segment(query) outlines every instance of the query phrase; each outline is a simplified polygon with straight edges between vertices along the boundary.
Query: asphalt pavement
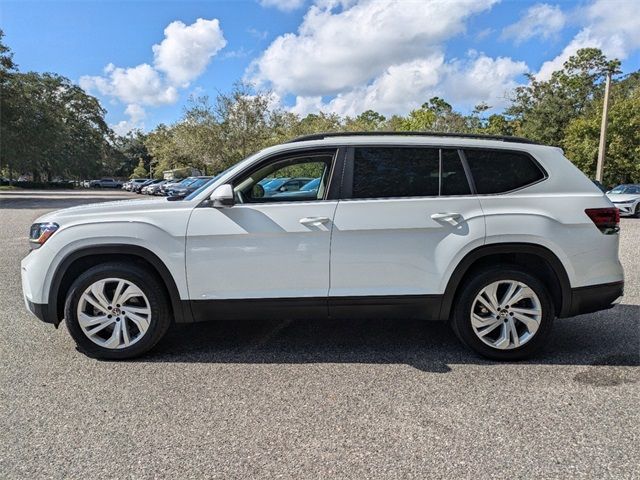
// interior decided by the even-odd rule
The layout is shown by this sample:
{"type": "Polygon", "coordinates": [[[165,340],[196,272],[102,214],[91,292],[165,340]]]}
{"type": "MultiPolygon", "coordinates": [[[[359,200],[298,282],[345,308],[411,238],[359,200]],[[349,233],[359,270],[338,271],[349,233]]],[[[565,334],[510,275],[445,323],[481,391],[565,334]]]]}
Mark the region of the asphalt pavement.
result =
{"type": "Polygon", "coordinates": [[[0,192],[0,479],[88,478],[354,478],[478,479],[491,478],[639,478],[640,472],[640,219],[622,220],[620,256],[626,270],[626,296],[621,304],[608,311],[557,321],[549,345],[534,359],[516,363],[497,363],[483,360],[461,346],[446,324],[405,321],[304,322],[292,321],[215,322],[174,328],[151,355],[135,361],[111,362],[93,360],[79,353],[63,325],[57,330],[31,316],[24,307],[20,289],[20,260],[28,252],[27,229],[36,217],[49,210],[92,202],[132,197],[120,192],[0,192]]]}

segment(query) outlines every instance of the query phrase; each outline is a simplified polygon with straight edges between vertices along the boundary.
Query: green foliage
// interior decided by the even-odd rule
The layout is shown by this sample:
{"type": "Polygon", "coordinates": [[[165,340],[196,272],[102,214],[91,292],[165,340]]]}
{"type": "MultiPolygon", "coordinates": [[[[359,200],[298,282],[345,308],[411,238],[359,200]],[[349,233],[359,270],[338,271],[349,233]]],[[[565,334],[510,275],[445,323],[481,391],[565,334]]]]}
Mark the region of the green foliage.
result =
{"type": "Polygon", "coordinates": [[[18,72],[9,49],[0,42],[0,86],[2,90],[0,109],[0,137],[2,141],[0,152],[0,168],[11,178],[24,173],[32,173],[34,181],[50,180],[58,176],[69,178],[85,178],[106,171],[111,171],[117,154],[111,142],[113,134],[104,121],[105,111],[94,97],[88,95],[79,87],[66,78],[55,74],[23,73],[18,72]]]}
{"type": "Polygon", "coordinates": [[[149,174],[144,164],[144,160],[140,159],[138,164],[131,174],[130,178],[147,178],[149,174]]]}

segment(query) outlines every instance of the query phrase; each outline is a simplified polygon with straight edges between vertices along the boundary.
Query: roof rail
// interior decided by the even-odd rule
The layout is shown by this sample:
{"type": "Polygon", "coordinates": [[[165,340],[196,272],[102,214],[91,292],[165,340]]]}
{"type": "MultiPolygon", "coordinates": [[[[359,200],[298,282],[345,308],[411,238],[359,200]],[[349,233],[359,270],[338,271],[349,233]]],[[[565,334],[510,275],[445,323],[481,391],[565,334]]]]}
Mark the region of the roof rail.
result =
{"type": "Polygon", "coordinates": [[[466,138],[475,139],[494,140],[507,142],[533,144],[540,144],[538,142],[521,137],[478,134],[454,133],[431,132],[411,131],[394,132],[392,131],[369,131],[365,132],[331,132],[306,135],[295,138],[285,143],[291,143],[314,140],[321,140],[326,138],[356,136],[414,136],[437,137],[466,138]]]}

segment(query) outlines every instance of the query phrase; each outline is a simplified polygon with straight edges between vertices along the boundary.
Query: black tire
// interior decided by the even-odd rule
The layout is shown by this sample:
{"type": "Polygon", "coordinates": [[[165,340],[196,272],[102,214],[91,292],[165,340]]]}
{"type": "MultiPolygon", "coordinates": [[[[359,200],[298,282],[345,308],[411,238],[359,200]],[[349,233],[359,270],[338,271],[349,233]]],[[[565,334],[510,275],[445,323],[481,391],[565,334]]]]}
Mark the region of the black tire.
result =
{"type": "Polygon", "coordinates": [[[640,203],[638,203],[635,208],[634,213],[634,217],[636,218],[640,218],[640,203]]]}
{"type": "Polygon", "coordinates": [[[93,358],[118,360],[134,358],[148,352],[160,341],[167,331],[171,323],[170,307],[167,301],[165,288],[152,272],[140,266],[115,262],[97,265],[89,269],[77,278],[68,291],[65,303],[65,320],[68,330],[75,341],[80,351],[93,358]],[[119,349],[112,349],[101,346],[93,342],[84,332],[78,322],[77,313],[78,304],[85,290],[95,282],[107,278],[120,278],[134,283],[147,297],[151,311],[151,315],[148,330],[135,344],[119,349]]]}
{"type": "Polygon", "coordinates": [[[511,361],[525,359],[539,350],[548,340],[555,316],[555,310],[552,298],[544,284],[536,277],[520,269],[516,266],[505,265],[485,270],[476,274],[464,283],[456,300],[451,320],[452,328],[460,340],[467,346],[484,357],[495,360],[511,361]],[[532,289],[540,301],[542,312],[540,323],[537,331],[528,341],[519,347],[503,350],[489,346],[480,339],[475,333],[471,323],[471,308],[476,297],[483,288],[498,280],[513,280],[524,283],[532,289]]]}

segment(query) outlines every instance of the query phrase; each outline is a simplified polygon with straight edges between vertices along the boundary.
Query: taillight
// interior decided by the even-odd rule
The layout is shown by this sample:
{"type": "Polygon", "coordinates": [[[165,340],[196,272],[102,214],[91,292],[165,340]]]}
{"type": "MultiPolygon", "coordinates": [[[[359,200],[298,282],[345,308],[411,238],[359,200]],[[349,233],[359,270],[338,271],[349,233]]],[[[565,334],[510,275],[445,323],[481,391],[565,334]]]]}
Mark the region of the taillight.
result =
{"type": "Polygon", "coordinates": [[[619,230],[620,215],[618,209],[614,207],[608,207],[606,208],[598,208],[586,209],[585,212],[601,232],[608,234],[617,233],[619,230]]]}

